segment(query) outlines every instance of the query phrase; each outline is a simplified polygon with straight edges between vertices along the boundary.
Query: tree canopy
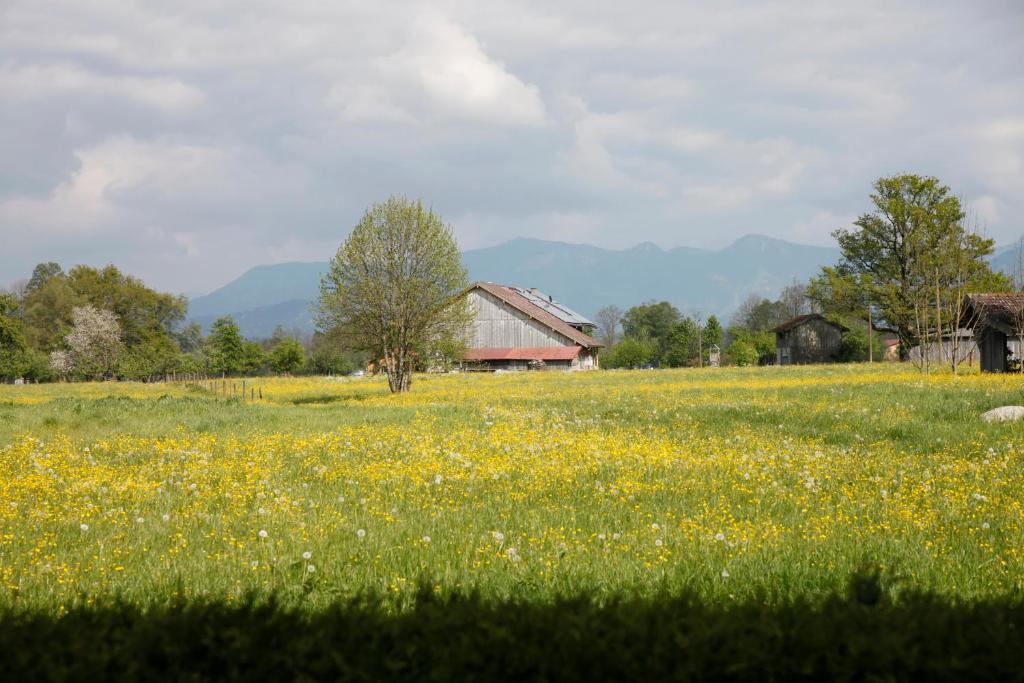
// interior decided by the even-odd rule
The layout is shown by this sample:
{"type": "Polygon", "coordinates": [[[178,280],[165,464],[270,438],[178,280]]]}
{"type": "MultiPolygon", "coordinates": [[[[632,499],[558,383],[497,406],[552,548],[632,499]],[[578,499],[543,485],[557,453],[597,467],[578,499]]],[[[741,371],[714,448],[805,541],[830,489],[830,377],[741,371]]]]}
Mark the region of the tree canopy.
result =
{"type": "Polygon", "coordinates": [[[406,391],[411,387],[412,371],[417,358],[427,358],[463,338],[471,318],[464,293],[468,286],[467,274],[451,229],[434,213],[420,202],[392,196],[384,202],[371,206],[331,261],[330,268],[321,283],[318,323],[322,330],[338,329],[349,347],[367,352],[381,360],[393,392],[406,391]]]}
{"type": "Polygon", "coordinates": [[[936,178],[906,174],[878,179],[870,198],[875,208],[854,221],[855,229],[839,229],[833,233],[842,251],[842,261],[835,267],[825,269],[811,284],[809,295],[827,311],[846,314],[856,312],[863,320],[870,308],[873,326],[891,328],[898,336],[903,357],[923,338],[941,334],[962,324],[958,312],[967,291],[999,291],[1010,287],[1007,277],[992,272],[986,260],[993,249],[993,240],[984,237],[965,225],[965,213],[959,199],[936,178]]]}

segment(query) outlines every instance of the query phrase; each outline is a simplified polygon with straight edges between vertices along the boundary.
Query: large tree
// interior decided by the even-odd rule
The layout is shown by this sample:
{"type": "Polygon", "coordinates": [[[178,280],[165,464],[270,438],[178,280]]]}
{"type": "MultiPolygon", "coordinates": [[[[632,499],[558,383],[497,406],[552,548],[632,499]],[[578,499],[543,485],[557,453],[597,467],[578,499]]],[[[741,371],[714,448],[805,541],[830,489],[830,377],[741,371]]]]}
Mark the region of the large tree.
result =
{"type": "Polygon", "coordinates": [[[224,374],[238,373],[244,369],[246,352],[244,339],[234,318],[230,316],[223,316],[213,322],[208,340],[212,370],[224,374]]]}
{"type": "Polygon", "coordinates": [[[669,343],[668,339],[673,326],[681,319],[681,314],[677,308],[667,301],[655,302],[651,301],[628,309],[621,319],[624,336],[628,338],[650,343],[655,349],[653,360],[659,364],[666,363],[665,357],[669,343]]]}
{"type": "Polygon", "coordinates": [[[816,293],[834,292],[852,305],[871,308],[874,324],[881,323],[895,331],[900,341],[901,354],[905,359],[911,347],[960,324],[950,312],[954,299],[962,301],[964,293],[976,288],[1003,288],[1007,283],[991,272],[985,258],[993,250],[993,241],[967,229],[964,223],[965,214],[958,198],[936,178],[913,175],[898,175],[877,180],[871,198],[875,209],[854,221],[855,230],[840,229],[833,233],[842,251],[842,260],[835,269],[824,271],[815,286],[816,293]]]}
{"type": "Polygon", "coordinates": [[[438,347],[463,338],[471,319],[464,293],[468,285],[467,273],[461,262],[458,246],[451,231],[433,211],[423,207],[422,202],[393,197],[372,206],[339,249],[321,283],[318,324],[322,330],[339,329],[349,348],[366,351],[381,360],[392,392],[409,391],[415,359],[430,357],[438,347]]]}
{"type": "Polygon", "coordinates": [[[17,308],[17,302],[14,296],[0,293],[0,380],[13,379],[21,377],[27,372],[31,364],[29,348],[24,335],[22,321],[15,315],[17,308]]]}

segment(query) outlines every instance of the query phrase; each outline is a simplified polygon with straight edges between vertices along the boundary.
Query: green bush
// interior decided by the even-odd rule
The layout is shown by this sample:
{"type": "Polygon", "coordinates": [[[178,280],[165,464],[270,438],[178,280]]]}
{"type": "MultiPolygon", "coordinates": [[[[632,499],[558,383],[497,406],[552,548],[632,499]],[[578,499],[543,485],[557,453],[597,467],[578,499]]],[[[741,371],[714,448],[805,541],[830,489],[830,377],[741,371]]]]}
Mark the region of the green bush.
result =
{"type": "Polygon", "coordinates": [[[854,576],[846,593],[815,600],[778,603],[762,599],[711,605],[688,595],[639,599],[611,598],[602,605],[587,597],[569,597],[547,604],[518,599],[495,603],[473,595],[438,594],[425,585],[414,604],[399,609],[380,598],[366,597],[312,612],[251,598],[234,604],[219,602],[140,606],[124,603],[95,607],[73,606],[63,615],[0,609],[0,672],[10,681],[87,680],[387,680],[392,681],[459,680],[695,680],[758,681],[879,680],[1010,681],[1024,678],[1024,605],[1019,598],[973,603],[951,601],[928,594],[903,594],[895,604],[877,575],[854,576]]]}
{"type": "Polygon", "coordinates": [[[631,338],[627,338],[605,351],[600,360],[601,366],[610,369],[621,368],[638,368],[653,361],[657,351],[653,344],[631,338]]]}
{"type": "Polygon", "coordinates": [[[737,366],[748,366],[757,365],[759,358],[759,353],[752,343],[742,340],[733,342],[728,349],[728,359],[737,366]]]}

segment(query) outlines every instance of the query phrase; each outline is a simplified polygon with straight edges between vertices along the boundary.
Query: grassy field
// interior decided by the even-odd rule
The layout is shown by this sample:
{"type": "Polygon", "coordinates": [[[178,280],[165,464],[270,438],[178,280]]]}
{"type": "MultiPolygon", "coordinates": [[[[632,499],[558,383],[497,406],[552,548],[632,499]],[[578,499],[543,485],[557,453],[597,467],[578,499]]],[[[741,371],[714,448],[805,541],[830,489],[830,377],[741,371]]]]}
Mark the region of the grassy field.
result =
{"type": "Polygon", "coordinates": [[[1017,376],[921,375],[910,367],[853,366],[417,377],[411,394],[392,397],[381,379],[254,379],[265,395],[261,403],[230,400],[182,385],[72,384],[0,387],[0,605],[54,613],[116,597],[139,604],[190,598],[235,602],[247,595],[273,593],[288,606],[314,610],[358,594],[386,595],[399,611],[422,585],[441,595],[476,591],[484,598],[547,603],[563,595],[646,597],[685,592],[713,602],[811,600],[840,591],[857,567],[878,567],[891,597],[915,588],[968,601],[1020,596],[1024,587],[1024,425],[984,425],[978,414],[997,405],[1024,403],[1024,379],[1017,376]]]}

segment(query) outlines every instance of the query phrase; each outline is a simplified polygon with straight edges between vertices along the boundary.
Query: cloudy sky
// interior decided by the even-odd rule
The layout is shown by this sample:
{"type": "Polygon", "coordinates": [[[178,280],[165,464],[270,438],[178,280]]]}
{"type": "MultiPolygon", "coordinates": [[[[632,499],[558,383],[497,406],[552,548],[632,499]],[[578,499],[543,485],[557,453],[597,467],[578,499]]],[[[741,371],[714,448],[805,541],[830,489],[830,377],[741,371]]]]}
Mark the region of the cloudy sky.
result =
{"type": "Polygon", "coordinates": [[[968,202],[974,215],[1001,244],[1024,235],[1024,4],[1018,0],[959,2],[560,2],[347,3],[337,0],[177,0],[173,2],[2,0],[0,4],[0,286],[26,276],[37,261],[118,265],[163,289],[196,293],[216,288],[257,263],[328,259],[369,204],[394,193],[424,198],[451,223],[464,249],[490,245],[515,237],[539,237],[621,248],[646,240],[662,246],[720,247],[751,231],[807,243],[830,244],[829,232],[866,210],[872,179],[905,171],[937,175],[968,202]]]}

